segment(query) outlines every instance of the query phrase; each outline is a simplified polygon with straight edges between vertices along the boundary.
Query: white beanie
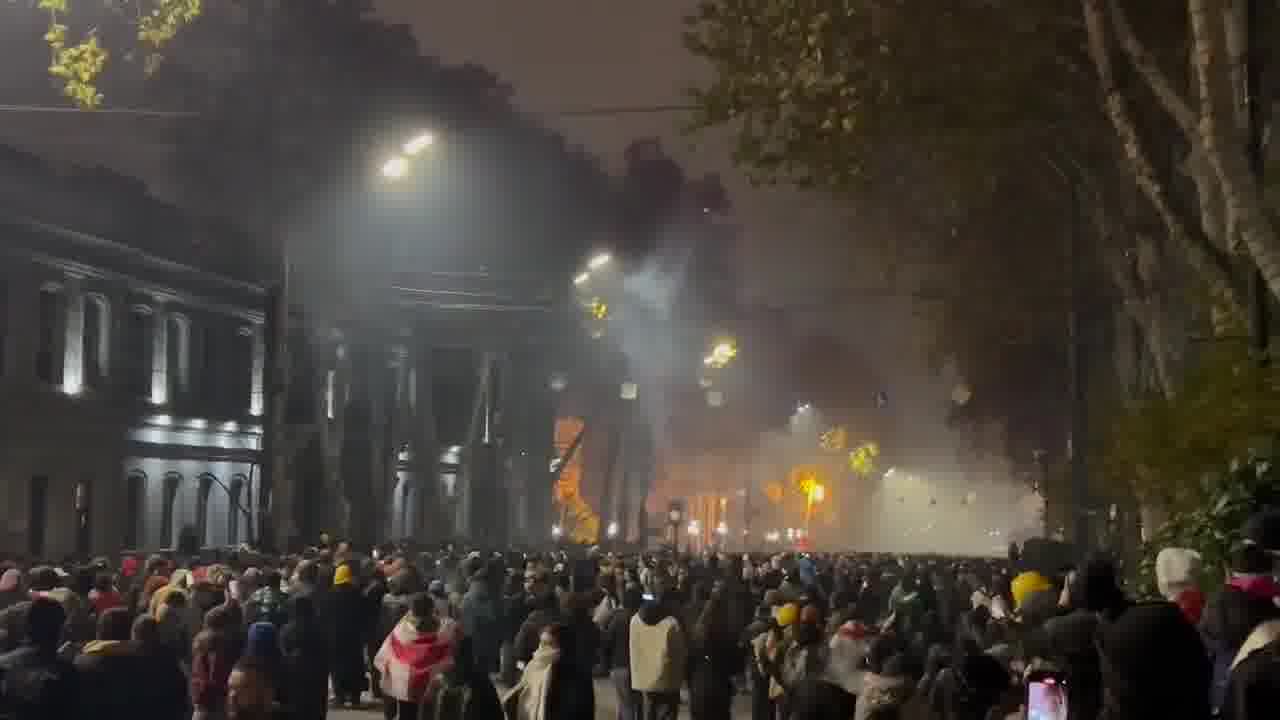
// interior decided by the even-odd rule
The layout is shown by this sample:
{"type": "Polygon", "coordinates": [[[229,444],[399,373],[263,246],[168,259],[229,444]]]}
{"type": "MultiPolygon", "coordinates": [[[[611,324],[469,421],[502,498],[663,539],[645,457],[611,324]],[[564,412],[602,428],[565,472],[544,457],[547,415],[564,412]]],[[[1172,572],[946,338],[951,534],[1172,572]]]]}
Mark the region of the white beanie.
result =
{"type": "Polygon", "coordinates": [[[1169,547],[1161,550],[1156,557],[1155,571],[1158,590],[1165,599],[1173,601],[1180,592],[1196,586],[1196,578],[1200,571],[1202,560],[1200,553],[1186,548],[1169,547]]]}

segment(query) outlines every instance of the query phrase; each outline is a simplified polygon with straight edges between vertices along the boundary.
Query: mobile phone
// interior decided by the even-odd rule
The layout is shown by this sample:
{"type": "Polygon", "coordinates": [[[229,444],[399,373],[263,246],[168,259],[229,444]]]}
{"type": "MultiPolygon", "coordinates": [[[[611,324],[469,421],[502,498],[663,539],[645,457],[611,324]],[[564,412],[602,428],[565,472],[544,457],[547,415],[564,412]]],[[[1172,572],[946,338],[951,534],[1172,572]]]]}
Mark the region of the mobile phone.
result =
{"type": "Polygon", "coordinates": [[[1027,679],[1026,720],[1067,720],[1068,710],[1067,683],[1060,673],[1042,670],[1033,672],[1027,679]]]}
{"type": "Polygon", "coordinates": [[[642,595],[642,599],[647,602],[651,602],[655,600],[655,596],[651,593],[645,593],[642,595]]]}

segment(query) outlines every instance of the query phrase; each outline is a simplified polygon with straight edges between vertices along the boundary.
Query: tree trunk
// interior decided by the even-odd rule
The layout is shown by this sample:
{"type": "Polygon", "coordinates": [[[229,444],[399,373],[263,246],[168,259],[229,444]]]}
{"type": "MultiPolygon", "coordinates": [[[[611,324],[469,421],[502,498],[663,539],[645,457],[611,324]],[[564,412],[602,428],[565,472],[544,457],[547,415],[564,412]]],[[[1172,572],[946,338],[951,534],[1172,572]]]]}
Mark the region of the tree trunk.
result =
{"type": "Polygon", "coordinates": [[[1111,47],[1101,0],[1081,0],[1089,42],[1089,51],[1099,78],[1106,114],[1119,138],[1135,181],[1153,207],[1171,237],[1182,250],[1190,267],[1197,273],[1209,289],[1215,301],[1239,313],[1243,307],[1244,290],[1233,277],[1229,258],[1207,238],[1187,223],[1175,209],[1166,186],[1160,179],[1138,132],[1127,100],[1117,87],[1111,61],[1111,47]]]}

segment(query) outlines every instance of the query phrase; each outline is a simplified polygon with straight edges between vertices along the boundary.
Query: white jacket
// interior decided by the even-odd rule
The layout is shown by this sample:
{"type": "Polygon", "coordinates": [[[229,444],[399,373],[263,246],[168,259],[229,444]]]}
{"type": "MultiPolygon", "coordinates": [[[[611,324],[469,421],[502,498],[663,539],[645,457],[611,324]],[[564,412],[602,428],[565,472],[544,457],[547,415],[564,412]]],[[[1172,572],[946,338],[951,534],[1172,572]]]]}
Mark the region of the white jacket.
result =
{"type": "Polygon", "coordinates": [[[683,630],[675,618],[668,615],[652,626],[641,618],[645,614],[643,610],[631,618],[629,653],[632,689],[636,691],[661,693],[678,692],[684,681],[688,649],[683,630]]]}

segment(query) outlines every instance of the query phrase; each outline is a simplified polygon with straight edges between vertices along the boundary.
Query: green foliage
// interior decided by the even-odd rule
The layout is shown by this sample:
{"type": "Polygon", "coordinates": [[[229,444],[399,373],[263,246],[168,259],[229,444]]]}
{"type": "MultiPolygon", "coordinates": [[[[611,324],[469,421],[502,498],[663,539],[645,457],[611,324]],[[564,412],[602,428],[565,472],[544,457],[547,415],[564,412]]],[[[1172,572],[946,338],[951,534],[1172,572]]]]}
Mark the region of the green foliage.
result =
{"type": "Polygon", "coordinates": [[[1205,570],[1204,587],[1220,586],[1226,573],[1231,552],[1243,541],[1241,530],[1248,519],[1268,502],[1280,496],[1280,470],[1269,457],[1254,453],[1243,461],[1233,461],[1227,472],[1207,475],[1199,485],[1199,501],[1194,505],[1174,513],[1169,520],[1152,534],[1143,549],[1143,555],[1139,570],[1139,588],[1147,595],[1156,595],[1154,567],[1156,555],[1164,547],[1181,547],[1193,549],[1202,555],[1205,570]]]}
{"type": "Polygon", "coordinates": [[[976,170],[993,149],[1065,132],[1058,122],[1063,107],[1089,108],[1074,92],[1083,85],[1075,59],[1083,45],[1077,27],[1063,20],[1078,14],[1078,7],[1066,0],[959,0],[937,3],[872,0],[702,0],[687,21],[686,46],[708,62],[714,71],[713,82],[692,92],[699,109],[693,128],[728,125],[737,133],[736,158],[758,181],[795,183],[803,186],[846,187],[864,176],[870,157],[887,145],[912,147],[976,170]]]}
{"type": "MultiPolygon", "coordinates": [[[[101,106],[104,99],[96,84],[111,55],[100,43],[96,27],[89,29],[78,42],[69,41],[69,27],[64,20],[73,15],[70,0],[37,0],[36,7],[49,15],[50,23],[44,39],[51,52],[50,75],[63,84],[63,94],[81,109],[93,109],[101,106]]],[[[180,30],[200,16],[204,0],[108,0],[107,4],[121,17],[135,26],[138,41],[147,52],[145,66],[147,73],[154,72],[161,59],[159,50],[175,37],[180,30]]]]}

